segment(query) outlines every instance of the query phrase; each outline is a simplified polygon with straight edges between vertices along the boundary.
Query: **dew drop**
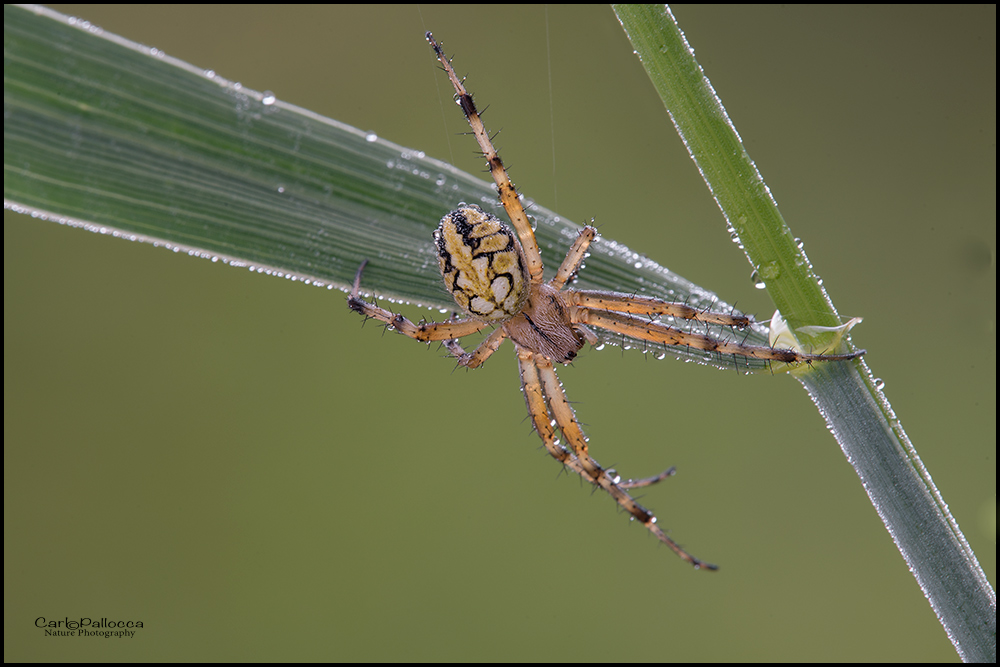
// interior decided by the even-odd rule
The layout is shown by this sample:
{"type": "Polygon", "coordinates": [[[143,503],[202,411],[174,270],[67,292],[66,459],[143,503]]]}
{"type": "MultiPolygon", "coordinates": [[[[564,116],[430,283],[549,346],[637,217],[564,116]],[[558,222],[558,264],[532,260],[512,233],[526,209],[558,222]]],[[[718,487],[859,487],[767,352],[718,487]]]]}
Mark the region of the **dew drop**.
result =
{"type": "Polygon", "coordinates": [[[780,275],[781,271],[780,266],[777,261],[770,261],[760,267],[760,277],[766,281],[777,279],[780,275]]]}
{"type": "Polygon", "coordinates": [[[262,104],[267,106],[273,105],[276,101],[276,97],[274,93],[270,91],[264,91],[262,100],[262,104]]]}
{"type": "Polygon", "coordinates": [[[874,380],[875,388],[880,391],[883,390],[885,386],[885,382],[880,378],[877,378],[874,380]]]}
{"type": "Polygon", "coordinates": [[[366,141],[370,143],[375,142],[379,139],[378,138],[377,134],[373,132],[368,132],[365,137],[366,141]]]}

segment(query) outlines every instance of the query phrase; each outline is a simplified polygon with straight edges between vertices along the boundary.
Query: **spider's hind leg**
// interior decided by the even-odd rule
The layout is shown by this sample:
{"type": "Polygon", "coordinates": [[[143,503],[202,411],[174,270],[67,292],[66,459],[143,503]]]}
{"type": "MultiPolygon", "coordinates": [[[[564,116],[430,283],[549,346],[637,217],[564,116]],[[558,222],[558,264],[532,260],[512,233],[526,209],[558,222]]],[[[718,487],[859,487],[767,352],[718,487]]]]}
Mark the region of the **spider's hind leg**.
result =
{"type": "Polygon", "coordinates": [[[357,271],[350,295],[347,300],[349,308],[368,318],[375,319],[409,337],[423,342],[442,341],[464,337],[480,331],[488,326],[486,322],[470,319],[455,319],[444,322],[428,322],[414,323],[400,314],[389,311],[365,300],[360,297],[360,283],[362,274],[369,260],[365,260],[357,271]]]}

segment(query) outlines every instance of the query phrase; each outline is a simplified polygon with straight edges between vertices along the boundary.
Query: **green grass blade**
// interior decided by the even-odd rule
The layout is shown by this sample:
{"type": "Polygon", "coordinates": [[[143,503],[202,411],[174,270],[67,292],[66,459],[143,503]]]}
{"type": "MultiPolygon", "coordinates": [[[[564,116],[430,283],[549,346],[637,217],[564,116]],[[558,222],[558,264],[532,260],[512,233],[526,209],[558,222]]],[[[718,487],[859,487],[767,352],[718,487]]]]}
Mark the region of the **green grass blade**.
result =
{"type": "Polygon", "coordinates": [[[69,23],[61,16],[5,7],[5,198],[85,225],[111,229],[128,238],[160,242],[324,284],[347,286],[364,257],[374,260],[365,276],[368,287],[399,298],[445,307],[442,291],[429,278],[436,270],[428,236],[445,200],[491,198],[486,185],[441,163],[329,119],[323,118],[114,36],[69,23]]]}
{"type": "MultiPolygon", "coordinates": [[[[996,596],[976,558],[867,366],[861,361],[848,364],[819,364],[796,372],[861,479],[870,498],[963,660],[995,662],[996,596]]],[[[692,157],[760,279],[791,327],[839,325],[841,321],[823,285],[779,212],[777,206],[669,10],[659,6],[618,5],[615,10],[692,157]]],[[[823,345],[830,341],[811,337],[807,345],[823,345]]]]}
{"type": "MultiPolygon", "coordinates": [[[[7,208],[133,240],[157,243],[182,251],[322,286],[348,289],[362,260],[371,260],[363,278],[365,291],[450,312],[455,305],[441,287],[431,233],[441,216],[461,201],[477,203],[502,215],[493,186],[435,159],[249,89],[142,46],[49,11],[5,7],[5,70],[4,185],[7,208]]],[[[596,243],[578,286],[645,293],[706,308],[729,309],[718,297],[614,241],[596,243]]],[[[576,235],[580,226],[528,201],[543,252],[551,248],[549,272],[576,235]]],[[[673,347],[656,351],[725,367],[735,362],[673,347]]],[[[648,349],[650,345],[607,334],[604,342],[648,349]]],[[[763,332],[750,332],[748,342],[765,343],[763,332]]],[[[740,368],[762,369],[764,364],[739,360],[740,368]]]]}
{"type": "Polygon", "coordinates": [[[701,69],[669,14],[658,7],[617,6],[616,10],[652,81],[668,110],[680,135],[726,219],[730,233],[741,246],[780,311],[793,329],[808,325],[833,327],[841,323],[828,297],[814,275],[807,258],[785,223],[767,187],[701,69]],[[666,30],[667,25],[673,25],[672,33],[666,30]]]}

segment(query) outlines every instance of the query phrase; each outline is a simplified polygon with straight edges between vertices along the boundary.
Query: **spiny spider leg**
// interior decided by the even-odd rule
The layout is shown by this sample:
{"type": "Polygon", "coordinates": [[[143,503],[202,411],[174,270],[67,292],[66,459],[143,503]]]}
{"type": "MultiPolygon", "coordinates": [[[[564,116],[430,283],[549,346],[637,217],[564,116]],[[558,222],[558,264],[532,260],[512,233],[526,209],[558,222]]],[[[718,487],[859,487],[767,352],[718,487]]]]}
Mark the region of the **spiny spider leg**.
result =
{"type": "Polygon", "coordinates": [[[793,350],[750,345],[721,340],[705,335],[685,332],[662,324],[620,313],[580,307],[574,307],[571,318],[574,323],[594,326],[635,338],[665,345],[684,346],[717,353],[721,355],[731,355],[790,363],[821,361],[841,361],[853,359],[864,354],[864,350],[843,354],[810,354],[798,352],[793,350]]]}
{"type": "Polygon", "coordinates": [[[556,274],[549,284],[560,291],[579,269],[585,259],[587,250],[597,235],[597,229],[588,225],[583,228],[568,251],[556,274]]]}
{"type": "Polygon", "coordinates": [[[571,452],[556,440],[553,422],[549,415],[546,397],[543,392],[538,369],[534,362],[534,354],[527,350],[517,347],[517,352],[522,388],[528,411],[535,429],[549,454],[558,461],[571,469],[586,480],[592,483],[597,482],[571,452]]]}
{"type": "Polygon", "coordinates": [[[363,270],[369,261],[365,259],[357,271],[351,293],[348,298],[348,306],[353,310],[367,317],[381,321],[407,336],[424,342],[454,339],[473,334],[489,326],[489,323],[472,319],[463,319],[444,322],[427,322],[416,324],[401,315],[377,306],[360,298],[360,282],[363,270]]]}
{"type": "Polygon", "coordinates": [[[472,353],[466,352],[457,339],[447,340],[443,343],[452,355],[457,358],[460,365],[470,368],[477,368],[500,347],[507,335],[502,328],[497,328],[485,339],[479,345],[472,353]]]}
{"type": "Polygon", "coordinates": [[[470,319],[457,319],[444,322],[427,322],[415,324],[403,316],[374,305],[360,298],[360,282],[362,273],[369,260],[364,260],[357,271],[351,293],[348,298],[348,304],[351,309],[367,317],[378,320],[390,326],[397,331],[414,339],[426,342],[441,341],[451,354],[457,358],[459,364],[471,368],[479,367],[494,352],[498,349],[506,335],[501,327],[495,330],[471,353],[467,353],[458,342],[458,338],[476,333],[489,326],[491,323],[470,319]]]}
{"type": "MultiPolygon", "coordinates": [[[[518,346],[517,351],[525,400],[535,428],[550,455],[574,471],[587,481],[600,487],[612,496],[620,507],[641,523],[660,541],[665,544],[681,558],[697,568],[716,570],[717,566],[700,560],[688,553],[661,530],[653,513],[642,506],[587,453],[585,439],[556,375],[551,360],[518,346]],[[573,454],[556,440],[553,420],[577,453],[573,454]]],[[[640,481],[636,486],[642,486],[654,483],[672,474],[672,469],[654,478],[640,481]]]]}
{"type": "Polygon", "coordinates": [[[457,100],[463,111],[482,151],[487,160],[491,174],[497,185],[500,199],[515,229],[523,250],[531,282],[537,284],[543,282],[542,272],[543,266],[539,249],[530,223],[524,211],[515,188],[509,177],[497,152],[493,146],[489,136],[482,122],[472,97],[466,90],[462,81],[456,74],[442,47],[435,41],[432,33],[428,31],[425,36],[449,78],[456,92],[457,100]]]}
{"type": "Polygon", "coordinates": [[[575,305],[600,310],[606,310],[637,314],[654,315],[663,315],[744,329],[749,327],[753,322],[749,316],[727,314],[701,310],[682,303],[667,302],[650,297],[591,290],[573,290],[567,294],[568,300],[575,305]]]}
{"type": "Polygon", "coordinates": [[[658,475],[646,478],[642,478],[637,480],[630,479],[626,481],[617,483],[623,488],[630,489],[645,487],[660,482],[668,477],[673,476],[676,472],[676,468],[672,466],[658,475]]]}

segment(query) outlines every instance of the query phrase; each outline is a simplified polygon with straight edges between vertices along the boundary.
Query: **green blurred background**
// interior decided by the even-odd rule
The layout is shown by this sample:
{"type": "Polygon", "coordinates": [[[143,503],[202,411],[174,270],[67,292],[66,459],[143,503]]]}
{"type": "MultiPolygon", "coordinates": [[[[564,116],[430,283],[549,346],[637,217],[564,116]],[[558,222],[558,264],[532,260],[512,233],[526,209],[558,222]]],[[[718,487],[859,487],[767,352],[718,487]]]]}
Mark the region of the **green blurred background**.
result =
{"type": "MultiPolygon", "coordinates": [[[[343,295],[15,215],[4,214],[5,660],[955,660],[955,653],[836,444],[800,386],[789,377],[745,376],[608,349],[588,352],[560,373],[601,461],[633,476],[676,465],[679,474],[643,496],[677,540],[723,569],[715,574],[693,571],[544,455],[527,422],[510,347],[478,372],[455,372],[439,351],[362,324],[344,305],[343,295]],[[48,639],[32,624],[37,617],[139,619],[145,626],[133,639],[48,639]]],[[[782,209],[844,316],[865,316],[854,335],[991,580],[995,581],[996,384],[995,7],[824,8],[680,6],[674,12],[782,209]]],[[[579,223],[595,217],[603,232],[764,318],[773,312],[678,138],[610,8],[602,7],[462,7],[78,7],[59,9],[236,81],[478,173],[483,168],[422,34],[432,28],[469,82],[522,192],[579,223]]]]}

